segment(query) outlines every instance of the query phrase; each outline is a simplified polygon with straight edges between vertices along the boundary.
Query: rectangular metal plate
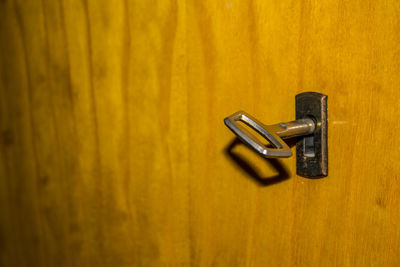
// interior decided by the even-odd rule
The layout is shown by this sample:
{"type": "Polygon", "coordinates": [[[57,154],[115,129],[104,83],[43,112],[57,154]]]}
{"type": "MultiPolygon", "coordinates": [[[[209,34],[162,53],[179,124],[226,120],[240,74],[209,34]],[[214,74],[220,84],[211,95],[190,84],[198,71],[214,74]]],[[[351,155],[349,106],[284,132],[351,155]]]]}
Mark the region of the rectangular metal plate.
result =
{"type": "Polygon", "coordinates": [[[298,175],[309,178],[320,178],[328,176],[328,155],[327,132],[328,121],[327,106],[327,97],[326,95],[314,92],[307,92],[296,95],[296,119],[302,119],[306,117],[311,117],[316,123],[316,128],[313,134],[299,138],[296,145],[296,171],[298,175]]]}

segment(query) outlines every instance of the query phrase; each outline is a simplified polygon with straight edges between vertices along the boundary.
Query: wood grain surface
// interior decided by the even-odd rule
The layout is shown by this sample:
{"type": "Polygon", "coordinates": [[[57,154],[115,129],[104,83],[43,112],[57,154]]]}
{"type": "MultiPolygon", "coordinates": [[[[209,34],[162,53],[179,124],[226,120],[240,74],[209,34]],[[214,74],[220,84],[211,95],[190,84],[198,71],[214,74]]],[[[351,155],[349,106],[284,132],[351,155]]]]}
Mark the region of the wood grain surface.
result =
{"type": "Polygon", "coordinates": [[[395,0],[319,1],[260,0],[240,1],[193,0],[189,1],[1,0],[0,6],[0,266],[400,266],[400,125],[399,121],[400,49],[400,2],[395,0]],[[244,147],[223,124],[223,118],[239,110],[245,110],[267,124],[295,119],[294,96],[303,91],[317,91],[328,95],[329,123],[329,177],[313,180],[295,176],[295,158],[281,160],[263,160],[244,147]]]}

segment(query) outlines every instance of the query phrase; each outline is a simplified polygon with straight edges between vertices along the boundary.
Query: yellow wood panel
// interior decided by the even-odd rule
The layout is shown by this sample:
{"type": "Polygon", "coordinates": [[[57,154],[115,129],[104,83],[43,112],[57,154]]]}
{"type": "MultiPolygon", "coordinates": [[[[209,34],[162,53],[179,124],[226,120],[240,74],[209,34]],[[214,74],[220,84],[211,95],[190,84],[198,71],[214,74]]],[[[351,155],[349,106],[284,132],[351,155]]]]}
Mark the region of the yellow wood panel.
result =
{"type": "Polygon", "coordinates": [[[400,30],[400,1],[355,1],[211,1],[98,1],[2,0],[0,4],[0,125],[1,129],[0,194],[0,266],[347,266],[395,266],[400,264],[400,165],[399,138],[400,30]],[[295,176],[295,159],[268,161],[262,160],[240,144],[223,124],[223,118],[239,110],[244,110],[268,124],[294,119],[294,95],[304,91],[318,91],[328,95],[329,123],[329,178],[313,180],[295,176]]]}

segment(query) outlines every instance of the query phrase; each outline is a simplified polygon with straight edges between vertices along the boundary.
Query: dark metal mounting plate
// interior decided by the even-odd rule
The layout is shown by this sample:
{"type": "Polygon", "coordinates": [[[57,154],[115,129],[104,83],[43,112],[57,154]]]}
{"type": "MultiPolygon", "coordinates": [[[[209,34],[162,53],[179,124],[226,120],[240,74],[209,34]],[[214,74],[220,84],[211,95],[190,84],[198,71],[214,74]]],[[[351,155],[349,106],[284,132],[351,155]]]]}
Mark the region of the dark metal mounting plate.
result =
{"type": "Polygon", "coordinates": [[[320,178],[328,176],[328,156],[327,133],[328,120],[327,107],[327,97],[326,95],[314,92],[307,92],[296,95],[296,120],[311,117],[316,123],[316,128],[313,134],[299,138],[296,145],[296,170],[298,175],[309,178],[320,178]]]}

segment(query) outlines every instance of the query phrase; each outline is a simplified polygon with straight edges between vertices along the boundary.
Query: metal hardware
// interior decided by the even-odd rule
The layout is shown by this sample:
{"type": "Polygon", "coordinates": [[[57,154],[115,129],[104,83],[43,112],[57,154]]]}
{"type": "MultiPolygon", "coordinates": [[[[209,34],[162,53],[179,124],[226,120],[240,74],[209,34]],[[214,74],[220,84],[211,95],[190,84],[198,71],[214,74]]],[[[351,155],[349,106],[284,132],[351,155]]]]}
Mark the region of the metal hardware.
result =
{"type": "Polygon", "coordinates": [[[243,111],[239,111],[225,119],[225,123],[244,143],[264,157],[288,157],[292,156],[292,152],[286,143],[281,138],[288,138],[305,135],[313,133],[315,128],[315,124],[313,120],[309,118],[284,123],[280,123],[273,125],[264,125],[248,114],[243,111]],[[262,143],[257,138],[238,123],[239,121],[244,123],[256,131],[268,141],[275,148],[269,148],[262,143]]]}
{"type": "Polygon", "coordinates": [[[296,146],[296,171],[298,175],[310,178],[318,178],[328,176],[328,147],[327,134],[328,128],[327,99],[326,95],[314,92],[307,92],[296,95],[296,119],[300,119],[310,115],[316,121],[316,128],[313,135],[304,137],[298,140],[296,146]]]}
{"type": "Polygon", "coordinates": [[[319,93],[311,92],[306,92],[296,96],[296,120],[284,123],[280,123],[272,125],[264,125],[256,119],[243,111],[239,111],[224,119],[225,124],[232,132],[236,134],[241,141],[262,156],[267,158],[286,157],[293,156],[289,146],[282,140],[297,137],[301,137],[297,142],[296,148],[297,170],[297,174],[311,178],[325,177],[328,173],[327,156],[327,96],[319,93]],[[270,146],[265,145],[257,138],[242,126],[242,123],[250,127],[267,140],[270,144],[270,146]]]}

